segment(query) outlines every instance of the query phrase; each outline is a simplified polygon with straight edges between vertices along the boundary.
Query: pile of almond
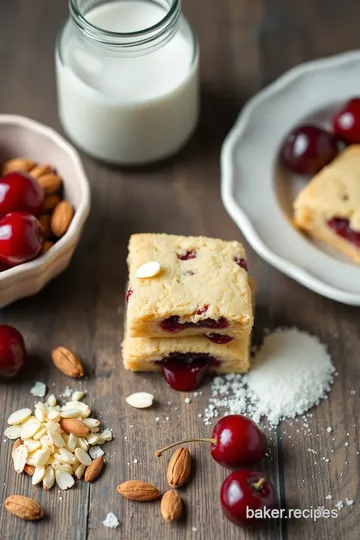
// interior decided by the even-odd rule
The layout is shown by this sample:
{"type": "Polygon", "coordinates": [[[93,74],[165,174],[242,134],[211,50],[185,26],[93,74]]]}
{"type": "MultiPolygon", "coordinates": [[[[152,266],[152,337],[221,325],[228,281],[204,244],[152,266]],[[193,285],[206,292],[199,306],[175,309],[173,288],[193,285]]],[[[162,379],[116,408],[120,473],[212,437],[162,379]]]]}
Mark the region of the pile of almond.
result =
{"type": "Polygon", "coordinates": [[[22,172],[27,173],[35,179],[43,187],[45,195],[44,205],[41,213],[38,218],[44,229],[46,238],[44,248],[44,252],[49,250],[53,246],[55,242],[65,234],[70,225],[74,215],[74,211],[70,203],[63,199],[63,183],[61,178],[53,167],[47,164],[38,164],[31,160],[23,158],[16,158],[5,162],[2,173],[5,174],[12,172],[22,172]]]}
{"type": "MultiPolygon", "coordinates": [[[[191,468],[191,455],[187,448],[183,447],[176,450],[172,456],[168,465],[167,474],[167,479],[168,483],[172,489],[165,492],[162,497],[160,507],[160,511],[163,518],[167,521],[172,522],[178,520],[181,515],[183,506],[181,497],[176,489],[184,485],[190,476],[191,468]]],[[[118,492],[127,499],[143,502],[157,500],[160,496],[160,490],[154,485],[145,481],[131,480],[120,484],[117,488],[118,492]]]]}
{"type": "Polygon", "coordinates": [[[100,432],[100,421],[91,417],[91,408],[82,401],[84,392],[75,391],[71,399],[61,407],[53,394],[48,397],[46,403],[36,402],[34,412],[29,408],[20,409],[11,414],[8,420],[9,427],[3,432],[7,438],[15,440],[12,452],[12,457],[15,471],[19,474],[23,472],[32,477],[32,485],[42,484],[44,489],[48,490],[56,483],[60,489],[65,490],[72,487],[75,482],[74,475],[78,480],[84,476],[85,481],[90,482],[94,481],[100,474],[104,464],[102,456],[104,453],[99,446],[112,439],[112,433],[110,428],[100,432]]]}

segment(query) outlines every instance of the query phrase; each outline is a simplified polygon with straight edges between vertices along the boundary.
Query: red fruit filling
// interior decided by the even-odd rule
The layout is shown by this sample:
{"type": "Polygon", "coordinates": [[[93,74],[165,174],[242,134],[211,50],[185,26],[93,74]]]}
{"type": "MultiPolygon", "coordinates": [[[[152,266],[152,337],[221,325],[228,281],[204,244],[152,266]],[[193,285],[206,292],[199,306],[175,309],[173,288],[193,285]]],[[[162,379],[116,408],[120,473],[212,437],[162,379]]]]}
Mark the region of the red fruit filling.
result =
{"type": "Polygon", "coordinates": [[[232,341],[234,338],[230,336],[222,334],[212,333],[206,334],[206,336],[210,341],[211,341],[216,344],[226,344],[232,341]]]}
{"type": "Polygon", "coordinates": [[[133,293],[133,292],[132,288],[129,288],[126,295],[126,302],[128,303],[130,298],[133,293]]]}
{"type": "Polygon", "coordinates": [[[234,259],[237,264],[246,271],[248,271],[247,263],[245,259],[240,257],[237,257],[234,259]]]}
{"type": "Polygon", "coordinates": [[[178,259],[183,261],[192,259],[196,258],[197,254],[196,250],[189,250],[185,251],[177,253],[177,255],[178,259]]]}
{"type": "Polygon", "coordinates": [[[221,362],[211,355],[204,353],[193,354],[191,353],[171,353],[162,360],[155,362],[161,366],[162,373],[164,378],[171,388],[178,391],[192,391],[200,386],[208,374],[210,367],[218,366],[221,362]]]}
{"type": "Polygon", "coordinates": [[[160,323],[161,329],[169,333],[174,333],[179,332],[186,328],[202,328],[221,329],[226,329],[229,325],[228,321],[223,317],[217,320],[209,318],[199,321],[195,323],[191,322],[180,322],[180,316],[175,315],[166,319],[160,323]]]}
{"type": "Polygon", "coordinates": [[[360,248],[360,232],[354,230],[350,227],[350,223],[348,219],[337,217],[339,218],[335,218],[328,220],[327,224],[335,233],[348,241],[353,244],[358,248],[360,248]]]}

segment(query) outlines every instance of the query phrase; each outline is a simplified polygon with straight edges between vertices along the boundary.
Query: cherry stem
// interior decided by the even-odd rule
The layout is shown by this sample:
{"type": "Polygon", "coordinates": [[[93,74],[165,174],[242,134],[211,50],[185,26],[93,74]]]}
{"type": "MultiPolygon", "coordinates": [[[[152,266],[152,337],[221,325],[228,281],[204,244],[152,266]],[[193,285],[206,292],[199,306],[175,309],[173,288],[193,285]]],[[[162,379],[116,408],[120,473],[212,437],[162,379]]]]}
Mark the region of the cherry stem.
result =
{"type": "Polygon", "coordinates": [[[193,439],[188,439],[177,442],[155,451],[155,455],[156,457],[160,457],[163,453],[172,448],[180,445],[192,442],[205,442],[213,444],[216,444],[217,440],[218,439],[212,438],[191,438],[193,439]]]}
{"type": "Polygon", "coordinates": [[[260,478],[256,483],[252,483],[252,488],[256,490],[256,491],[260,491],[262,488],[262,487],[266,480],[264,479],[266,478],[260,478]]]}

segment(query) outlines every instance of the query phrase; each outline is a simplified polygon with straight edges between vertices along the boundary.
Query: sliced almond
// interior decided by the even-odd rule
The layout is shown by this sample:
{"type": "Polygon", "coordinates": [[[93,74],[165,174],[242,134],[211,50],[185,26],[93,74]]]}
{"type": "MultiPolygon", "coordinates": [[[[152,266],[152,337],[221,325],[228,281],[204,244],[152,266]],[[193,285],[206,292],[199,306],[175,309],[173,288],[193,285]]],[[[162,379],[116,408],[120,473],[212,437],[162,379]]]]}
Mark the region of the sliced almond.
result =
{"type": "Polygon", "coordinates": [[[33,435],[33,439],[36,440],[40,440],[45,434],[46,436],[47,431],[45,427],[43,426],[33,435]]]}
{"type": "Polygon", "coordinates": [[[43,467],[46,463],[50,456],[50,452],[49,448],[45,448],[34,452],[33,457],[35,461],[35,467],[40,468],[38,467],[43,467]]]}
{"type": "Polygon", "coordinates": [[[90,428],[96,428],[100,425],[100,421],[96,419],[92,418],[87,418],[83,420],[83,423],[90,428]]]}
{"type": "Polygon", "coordinates": [[[45,474],[45,467],[43,466],[41,467],[36,467],[32,476],[32,485],[36,485],[40,483],[43,479],[45,474]]]}
{"type": "Polygon", "coordinates": [[[70,434],[67,443],[67,448],[72,452],[74,452],[77,446],[78,442],[78,438],[75,434],[71,433],[70,434]]]}
{"type": "Polygon", "coordinates": [[[56,431],[54,430],[48,432],[53,444],[59,448],[61,448],[65,446],[65,442],[61,435],[56,431]]]}
{"type": "Polygon", "coordinates": [[[84,465],[86,466],[90,466],[92,462],[91,458],[88,453],[81,448],[78,447],[75,451],[75,455],[79,462],[84,465]]]}
{"type": "Polygon", "coordinates": [[[42,423],[45,421],[45,411],[39,408],[35,408],[34,414],[37,420],[42,423]]]}
{"type": "Polygon", "coordinates": [[[41,448],[42,445],[40,441],[36,441],[32,439],[26,439],[25,438],[24,443],[28,450],[29,455],[30,454],[41,448]]]}
{"type": "Polygon", "coordinates": [[[84,376],[84,369],[79,357],[64,347],[58,347],[52,351],[52,358],[53,362],[58,369],[66,375],[70,377],[76,378],[84,376]]]}
{"type": "MultiPolygon", "coordinates": [[[[65,418],[60,419],[60,425],[63,431],[69,434],[75,435],[79,437],[84,437],[91,432],[90,428],[81,421],[74,418],[65,418]]],[[[65,413],[60,413],[63,414],[65,413]]]]}
{"type": "Polygon", "coordinates": [[[61,490],[65,490],[72,487],[74,485],[75,481],[72,475],[71,474],[60,469],[56,471],[55,476],[57,485],[58,485],[61,490]]]}
{"type": "Polygon", "coordinates": [[[99,458],[94,459],[90,465],[86,469],[84,478],[86,482],[92,482],[96,480],[100,474],[102,470],[104,465],[104,461],[102,457],[97,457],[99,458]]]}
{"type": "Polygon", "coordinates": [[[21,431],[21,437],[24,441],[24,439],[32,437],[39,429],[41,425],[40,423],[35,416],[31,416],[22,424],[21,431]]]}
{"type": "Polygon", "coordinates": [[[86,439],[90,445],[96,444],[98,441],[99,435],[95,433],[91,433],[90,435],[87,435],[86,439]]]}
{"type": "Polygon", "coordinates": [[[157,499],[160,495],[159,490],[153,485],[147,482],[136,480],[131,480],[125,482],[118,485],[117,489],[118,493],[126,498],[143,502],[150,501],[157,499]]]}
{"type": "Polygon", "coordinates": [[[60,461],[71,464],[75,463],[75,456],[70,451],[65,448],[60,448],[58,454],[59,452],[60,457],[60,461]]]}
{"type": "Polygon", "coordinates": [[[152,406],[154,400],[154,396],[152,394],[145,392],[136,392],[126,397],[126,401],[131,407],[138,408],[147,408],[152,406]]]}
{"type": "Polygon", "coordinates": [[[40,519],[45,515],[40,505],[32,499],[24,496],[18,495],[13,495],[8,497],[5,501],[5,507],[7,511],[16,516],[22,519],[31,521],[40,519]]]}
{"type": "Polygon", "coordinates": [[[14,455],[13,459],[14,463],[14,467],[15,471],[19,474],[22,473],[26,464],[26,460],[28,456],[28,451],[25,445],[24,444],[20,444],[14,451],[14,455]]]}
{"type": "Polygon", "coordinates": [[[54,469],[50,466],[48,466],[45,471],[45,473],[43,479],[43,488],[46,490],[51,489],[54,484],[55,480],[55,473],[54,469]]]}
{"type": "Polygon", "coordinates": [[[157,261],[150,261],[140,266],[136,271],[135,276],[139,279],[145,279],[154,277],[159,274],[161,270],[161,266],[159,262],[157,261]]]}
{"type": "Polygon", "coordinates": [[[8,439],[12,440],[20,438],[21,434],[21,425],[14,425],[12,426],[11,426],[5,430],[4,434],[8,439]]]}
{"type": "Polygon", "coordinates": [[[69,419],[72,418],[76,418],[79,414],[79,410],[77,409],[66,409],[68,410],[61,411],[60,414],[61,418],[69,419]]]}
{"type": "Polygon", "coordinates": [[[75,401],[81,401],[81,399],[85,396],[85,392],[81,391],[75,391],[72,396],[72,400],[75,401]]]}
{"type": "Polygon", "coordinates": [[[16,448],[25,443],[19,438],[20,439],[15,440],[15,441],[12,448],[12,460],[14,457],[14,452],[16,448]]]}
{"type": "Polygon", "coordinates": [[[56,395],[52,394],[47,398],[47,402],[49,406],[54,407],[57,405],[57,401],[55,396],[56,395]]]}
{"type": "Polygon", "coordinates": [[[82,464],[80,464],[77,468],[75,472],[75,474],[76,478],[81,479],[84,474],[85,470],[86,470],[86,466],[82,464]]]}
{"type": "Polygon", "coordinates": [[[89,447],[89,444],[85,438],[81,437],[79,437],[78,440],[78,447],[82,449],[83,449],[86,453],[89,447]]]}
{"type": "Polygon", "coordinates": [[[59,461],[56,461],[52,464],[52,468],[56,471],[60,470],[66,472],[70,474],[72,474],[73,470],[72,465],[68,463],[60,463],[59,461]]]}
{"type": "Polygon", "coordinates": [[[16,425],[20,424],[24,422],[30,417],[32,413],[31,409],[27,408],[23,408],[12,413],[9,417],[7,421],[8,425],[16,425]]]}

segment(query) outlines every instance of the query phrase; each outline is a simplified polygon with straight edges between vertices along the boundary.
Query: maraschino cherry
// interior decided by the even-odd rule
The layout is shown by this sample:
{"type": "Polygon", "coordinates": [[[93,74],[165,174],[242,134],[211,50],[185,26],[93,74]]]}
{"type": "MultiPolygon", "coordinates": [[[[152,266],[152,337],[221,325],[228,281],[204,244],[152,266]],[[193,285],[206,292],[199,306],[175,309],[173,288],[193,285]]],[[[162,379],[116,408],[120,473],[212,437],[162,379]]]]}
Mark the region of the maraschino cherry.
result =
{"type": "Polygon", "coordinates": [[[43,207],[44,199],[44,191],[41,185],[36,180],[26,173],[20,172],[12,172],[7,174],[0,179],[0,216],[3,216],[11,212],[26,212],[33,215],[38,215],[43,207]]]}
{"type": "Polygon", "coordinates": [[[350,100],[345,105],[333,119],[333,127],[336,134],[349,144],[360,144],[360,98],[358,97],[350,100]]]}
{"type": "Polygon", "coordinates": [[[26,351],[23,337],[18,330],[13,327],[6,325],[0,325],[0,376],[8,378],[16,376],[25,363],[26,357],[26,351]]]}
{"type": "Polygon", "coordinates": [[[24,212],[12,212],[3,217],[0,221],[0,262],[9,267],[12,267],[34,259],[42,253],[44,244],[44,231],[39,221],[34,216],[24,212]]]}
{"type": "Polygon", "coordinates": [[[259,520],[260,511],[265,509],[273,509],[277,507],[277,500],[275,488],[262,472],[245,469],[240,469],[231,473],[225,480],[222,485],[220,492],[220,500],[223,511],[226,517],[237,525],[243,526],[250,525],[259,520]]]}
{"type": "Polygon", "coordinates": [[[163,452],[175,446],[190,442],[207,442],[211,444],[211,455],[215,461],[227,468],[233,469],[245,465],[252,465],[259,462],[265,455],[267,448],[266,436],[259,426],[249,418],[241,415],[234,414],[226,416],[219,420],[214,427],[211,438],[195,438],[181,441],[168,446],[155,452],[155,456],[161,456],[163,452]]]}

